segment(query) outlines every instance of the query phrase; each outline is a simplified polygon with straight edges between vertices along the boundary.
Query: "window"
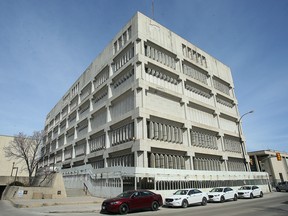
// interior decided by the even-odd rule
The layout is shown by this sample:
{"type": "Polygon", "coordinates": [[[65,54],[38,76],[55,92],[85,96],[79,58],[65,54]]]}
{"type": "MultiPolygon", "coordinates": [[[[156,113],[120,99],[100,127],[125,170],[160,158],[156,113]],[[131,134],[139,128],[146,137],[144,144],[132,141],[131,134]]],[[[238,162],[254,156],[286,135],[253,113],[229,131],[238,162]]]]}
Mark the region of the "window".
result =
{"type": "Polygon", "coordinates": [[[188,194],[189,195],[195,194],[194,193],[194,191],[192,190],[190,190],[188,194]]]}
{"type": "Polygon", "coordinates": [[[144,191],[140,193],[142,193],[142,196],[148,196],[152,195],[152,193],[148,191],[144,191]]]}

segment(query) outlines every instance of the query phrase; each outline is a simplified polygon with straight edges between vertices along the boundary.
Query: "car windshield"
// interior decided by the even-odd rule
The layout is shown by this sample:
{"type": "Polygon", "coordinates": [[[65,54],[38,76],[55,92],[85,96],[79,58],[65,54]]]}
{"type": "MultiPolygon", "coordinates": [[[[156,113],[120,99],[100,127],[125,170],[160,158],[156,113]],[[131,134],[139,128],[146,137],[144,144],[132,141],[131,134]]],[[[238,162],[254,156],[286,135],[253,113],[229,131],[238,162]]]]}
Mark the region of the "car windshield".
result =
{"type": "Polygon", "coordinates": [[[214,188],[209,192],[223,192],[223,188],[214,188]]]}
{"type": "Polygon", "coordinates": [[[189,190],[179,190],[175,192],[174,195],[186,195],[188,191],[189,190]]]}
{"type": "Polygon", "coordinates": [[[243,186],[239,189],[242,190],[251,190],[251,186],[243,186]]]}
{"type": "Polygon", "coordinates": [[[128,192],[124,192],[118,195],[117,197],[120,198],[127,198],[131,196],[134,192],[135,191],[126,191],[128,192]]]}

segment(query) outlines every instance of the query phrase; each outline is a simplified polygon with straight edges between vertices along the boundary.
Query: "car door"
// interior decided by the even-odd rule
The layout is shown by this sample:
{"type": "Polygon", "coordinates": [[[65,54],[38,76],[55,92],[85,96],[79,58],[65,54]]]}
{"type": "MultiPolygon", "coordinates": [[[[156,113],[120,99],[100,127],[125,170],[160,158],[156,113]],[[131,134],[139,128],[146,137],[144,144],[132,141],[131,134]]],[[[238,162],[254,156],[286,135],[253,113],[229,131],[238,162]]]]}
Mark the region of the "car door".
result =
{"type": "Polygon", "coordinates": [[[137,209],[141,208],[142,204],[142,201],[140,192],[136,191],[130,198],[129,207],[132,211],[132,209],[137,209]]]}
{"type": "Polygon", "coordinates": [[[259,196],[260,194],[260,188],[257,186],[252,186],[253,195],[255,196],[259,196]]]}
{"type": "Polygon", "coordinates": [[[196,199],[197,199],[195,191],[193,189],[189,191],[188,194],[188,203],[191,204],[196,203],[196,199]]]}
{"type": "Polygon", "coordinates": [[[234,198],[234,194],[233,189],[229,188],[225,188],[224,191],[224,196],[226,200],[229,199],[230,199],[234,198]]]}
{"type": "Polygon", "coordinates": [[[195,203],[199,203],[202,202],[203,195],[202,191],[201,191],[197,189],[193,190],[195,191],[195,203]]]}

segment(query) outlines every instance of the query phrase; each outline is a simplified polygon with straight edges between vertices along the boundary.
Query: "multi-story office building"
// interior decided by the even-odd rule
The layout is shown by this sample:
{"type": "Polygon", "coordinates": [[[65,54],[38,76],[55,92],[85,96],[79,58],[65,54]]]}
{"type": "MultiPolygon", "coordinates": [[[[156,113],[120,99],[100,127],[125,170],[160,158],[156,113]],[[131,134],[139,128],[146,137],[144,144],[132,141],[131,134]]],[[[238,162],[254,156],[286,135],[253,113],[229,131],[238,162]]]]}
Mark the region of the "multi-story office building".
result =
{"type": "Polygon", "coordinates": [[[47,116],[45,127],[46,135],[45,148],[49,155],[43,162],[43,166],[56,166],[61,167],[67,185],[71,186],[84,181],[88,188],[97,188],[98,195],[107,190],[114,194],[129,188],[148,188],[158,190],[167,190],[182,187],[210,187],[223,184],[239,185],[248,180],[258,179],[258,185],[266,182],[266,174],[246,172],[250,169],[247,163],[249,159],[240,131],[239,117],[232,76],[229,68],[202,50],[141,13],[137,13],[93,62],[65,94],[47,116]]]}

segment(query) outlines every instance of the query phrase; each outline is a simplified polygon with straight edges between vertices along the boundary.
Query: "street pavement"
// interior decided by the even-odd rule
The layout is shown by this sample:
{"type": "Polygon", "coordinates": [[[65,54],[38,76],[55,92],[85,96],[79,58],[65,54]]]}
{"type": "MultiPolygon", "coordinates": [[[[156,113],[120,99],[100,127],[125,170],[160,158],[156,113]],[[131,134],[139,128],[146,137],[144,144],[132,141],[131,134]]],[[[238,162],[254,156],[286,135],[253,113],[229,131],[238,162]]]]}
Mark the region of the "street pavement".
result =
{"type": "MultiPolygon", "coordinates": [[[[88,196],[82,196],[78,197],[70,197],[58,199],[36,199],[26,200],[22,199],[12,200],[1,200],[0,205],[0,216],[39,216],[37,215],[45,216],[50,215],[65,216],[69,213],[69,216],[94,215],[100,215],[101,206],[103,198],[88,196]]],[[[202,208],[197,206],[186,209],[178,208],[168,208],[162,207],[156,214],[165,216],[179,214],[186,216],[191,215],[191,210],[199,216],[216,215],[231,215],[229,216],[250,215],[276,216],[288,215],[288,193],[284,192],[283,193],[271,192],[273,193],[264,194],[264,198],[247,199],[243,199],[236,202],[214,203],[209,203],[206,207],[202,208]]],[[[152,215],[150,211],[138,213],[136,215],[152,215]]]]}

